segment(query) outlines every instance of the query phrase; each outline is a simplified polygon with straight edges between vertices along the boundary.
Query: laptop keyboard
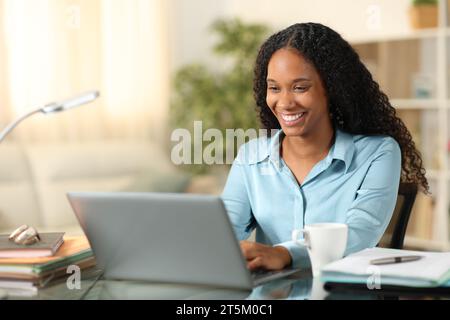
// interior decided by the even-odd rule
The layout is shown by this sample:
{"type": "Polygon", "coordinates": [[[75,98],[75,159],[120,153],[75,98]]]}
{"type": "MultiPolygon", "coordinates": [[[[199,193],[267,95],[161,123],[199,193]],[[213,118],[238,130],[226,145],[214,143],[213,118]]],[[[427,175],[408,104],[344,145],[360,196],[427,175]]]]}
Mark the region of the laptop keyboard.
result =
{"type": "Polygon", "coordinates": [[[281,270],[273,271],[262,270],[252,271],[251,273],[252,281],[255,287],[269,281],[285,277],[292,274],[299,272],[299,269],[293,269],[290,268],[281,270]]]}
{"type": "Polygon", "coordinates": [[[268,277],[282,272],[284,271],[280,270],[282,271],[278,270],[273,271],[263,270],[256,270],[251,272],[252,279],[256,280],[256,279],[268,277]]]}

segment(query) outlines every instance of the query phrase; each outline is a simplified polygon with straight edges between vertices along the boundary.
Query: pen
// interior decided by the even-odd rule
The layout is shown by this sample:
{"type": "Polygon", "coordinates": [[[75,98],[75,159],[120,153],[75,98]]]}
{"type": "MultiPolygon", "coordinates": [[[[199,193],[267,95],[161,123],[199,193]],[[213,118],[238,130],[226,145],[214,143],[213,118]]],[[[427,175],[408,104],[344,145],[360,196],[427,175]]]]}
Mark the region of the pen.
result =
{"type": "Polygon", "coordinates": [[[418,260],[422,258],[422,256],[418,256],[412,255],[414,256],[406,256],[392,257],[376,259],[369,262],[373,265],[379,265],[390,264],[406,262],[414,261],[418,260]]]}

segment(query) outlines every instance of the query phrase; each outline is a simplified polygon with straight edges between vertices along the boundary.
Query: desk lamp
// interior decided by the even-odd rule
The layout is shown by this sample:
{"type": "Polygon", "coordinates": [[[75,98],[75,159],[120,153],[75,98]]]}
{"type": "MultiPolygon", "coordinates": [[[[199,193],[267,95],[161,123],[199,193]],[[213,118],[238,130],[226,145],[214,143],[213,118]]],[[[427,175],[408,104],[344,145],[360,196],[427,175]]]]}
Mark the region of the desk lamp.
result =
{"type": "MultiPolygon", "coordinates": [[[[98,91],[90,91],[60,102],[50,103],[25,114],[6,127],[0,134],[0,143],[4,140],[7,135],[20,123],[27,118],[37,113],[50,114],[60,112],[86,104],[91,102],[98,98],[100,94],[98,91]]],[[[17,229],[10,235],[9,240],[14,241],[19,244],[29,245],[41,240],[38,233],[33,227],[28,227],[26,224],[17,229]]]]}

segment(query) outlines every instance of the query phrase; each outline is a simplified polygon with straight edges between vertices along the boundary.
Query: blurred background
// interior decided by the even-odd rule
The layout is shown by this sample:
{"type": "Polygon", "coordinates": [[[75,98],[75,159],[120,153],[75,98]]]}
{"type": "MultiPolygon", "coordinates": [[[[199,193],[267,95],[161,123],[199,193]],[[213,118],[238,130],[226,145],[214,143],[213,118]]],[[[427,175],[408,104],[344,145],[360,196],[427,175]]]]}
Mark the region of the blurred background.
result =
{"type": "MultiPolygon", "coordinates": [[[[418,0],[280,0],[276,2],[264,0],[0,0],[0,124],[2,128],[27,111],[55,100],[66,98],[87,90],[98,89],[102,97],[92,104],[51,116],[36,115],[20,125],[0,146],[0,230],[7,232],[24,223],[37,226],[42,231],[65,231],[71,235],[81,232],[66,199],[67,191],[129,191],[182,192],[220,194],[230,166],[201,164],[175,166],[171,160],[173,130],[183,128],[193,133],[194,121],[202,121],[203,131],[213,127],[223,133],[226,128],[259,129],[252,94],[252,69],[258,48],[268,35],[297,22],[320,22],[336,30],[353,45],[410,130],[423,156],[432,195],[418,195],[407,232],[405,247],[430,250],[450,250],[450,180],[449,165],[450,135],[449,92],[450,28],[448,24],[448,0],[418,0]]],[[[192,156],[196,150],[192,139],[192,156]]]]}

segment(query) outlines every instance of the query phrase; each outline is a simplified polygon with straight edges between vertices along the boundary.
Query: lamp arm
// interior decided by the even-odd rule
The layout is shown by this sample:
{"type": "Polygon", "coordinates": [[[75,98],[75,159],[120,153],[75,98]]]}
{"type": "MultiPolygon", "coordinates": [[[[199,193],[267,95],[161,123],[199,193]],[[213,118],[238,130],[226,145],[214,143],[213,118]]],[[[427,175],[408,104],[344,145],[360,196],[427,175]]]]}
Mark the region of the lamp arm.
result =
{"type": "Polygon", "coordinates": [[[24,115],[20,117],[12,123],[5,128],[0,134],[0,144],[8,134],[19,124],[24,120],[29,117],[37,113],[42,112],[42,109],[40,108],[33,111],[29,112],[24,115]]]}
{"type": "Polygon", "coordinates": [[[89,91],[85,93],[69,99],[65,100],[61,102],[54,102],[30,112],[22,116],[6,127],[0,134],[0,144],[8,134],[21,122],[27,118],[37,113],[49,114],[63,111],[89,103],[97,99],[101,94],[97,91],[89,91]]]}

